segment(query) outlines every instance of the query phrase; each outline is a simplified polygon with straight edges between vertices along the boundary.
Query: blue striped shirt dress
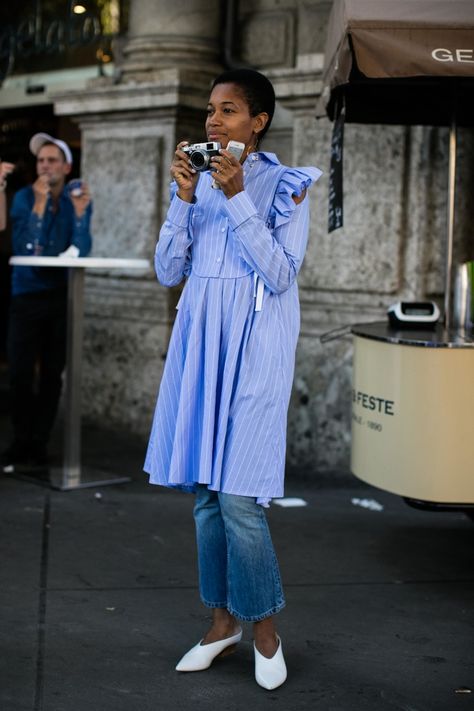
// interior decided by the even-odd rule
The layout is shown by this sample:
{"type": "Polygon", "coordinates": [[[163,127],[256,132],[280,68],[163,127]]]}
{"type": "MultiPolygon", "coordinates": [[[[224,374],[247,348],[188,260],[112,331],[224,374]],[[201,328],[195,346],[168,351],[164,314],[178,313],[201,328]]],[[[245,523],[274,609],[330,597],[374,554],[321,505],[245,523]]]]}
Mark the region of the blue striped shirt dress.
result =
{"type": "Polygon", "coordinates": [[[273,153],[258,152],[249,155],[244,164],[244,191],[227,200],[222,190],[212,188],[212,174],[208,171],[201,173],[192,204],[183,201],[176,195],[177,187],[173,181],[170,206],[159,236],[155,254],[155,268],[159,282],[168,287],[185,280],[170,341],[157,401],[144,467],[152,483],[193,492],[197,483],[207,485],[209,489],[230,494],[256,497],[257,503],[268,506],[272,498],[283,496],[286,442],[287,413],[294,372],[294,359],[300,324],[299,302],[296,278],[305,254],[309,228],[309,208],[307,195],[297,206],[291,196],[299,195],[321,176],[321,171],[315,167],[292,168],[282,166],[273,153]]]}

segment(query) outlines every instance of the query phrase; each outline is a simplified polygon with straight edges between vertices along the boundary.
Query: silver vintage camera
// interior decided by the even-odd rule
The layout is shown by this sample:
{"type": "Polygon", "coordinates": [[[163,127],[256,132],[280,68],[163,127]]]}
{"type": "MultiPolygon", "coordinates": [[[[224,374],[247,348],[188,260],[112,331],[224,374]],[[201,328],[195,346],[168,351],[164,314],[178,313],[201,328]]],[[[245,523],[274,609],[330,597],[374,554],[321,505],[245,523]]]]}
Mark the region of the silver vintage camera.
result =
{"type": "Polygon", "coordinates": [[[210,170],[210,161],[214,156],[218,156],[221,145],[219,142],[205,142],[203,143],[198,143],[183,147],[182,150],[189,156],[189,160],[192,168],[197,171],[201,171],[210,170]]]}

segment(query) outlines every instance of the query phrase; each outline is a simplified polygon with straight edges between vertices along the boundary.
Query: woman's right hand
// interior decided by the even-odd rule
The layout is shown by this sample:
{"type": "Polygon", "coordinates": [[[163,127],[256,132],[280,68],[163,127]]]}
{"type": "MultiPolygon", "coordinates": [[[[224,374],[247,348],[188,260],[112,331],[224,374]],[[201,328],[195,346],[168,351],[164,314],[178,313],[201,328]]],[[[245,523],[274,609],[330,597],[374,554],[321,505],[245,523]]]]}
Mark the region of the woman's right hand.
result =
{"type": "Polygon", "coordinates": [[[178,188],[177,195],[183,200],[187,202],[192,202],[199,177],[199,174],[190,166],[187,154],[183,152],[182,148],[190,143],[186,141],[182,141],[177,146],[171,166],[170,171],[172,178],[176,181],[178,188]]]}

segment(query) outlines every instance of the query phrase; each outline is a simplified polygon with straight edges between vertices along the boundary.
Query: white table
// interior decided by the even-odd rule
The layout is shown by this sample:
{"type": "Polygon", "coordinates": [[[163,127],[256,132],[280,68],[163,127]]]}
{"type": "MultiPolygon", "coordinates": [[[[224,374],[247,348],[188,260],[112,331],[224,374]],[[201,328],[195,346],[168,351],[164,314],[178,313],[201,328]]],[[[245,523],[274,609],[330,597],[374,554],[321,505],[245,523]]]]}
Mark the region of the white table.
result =
{"type": "Polygon", "coordinates": [[[56,470],[52,469],[50,483],[53,488],[67,490],[121,483],[130,481],[130,477],[119,476],[81,467],[81,390],[84,299],[84,269],[99,269],[148,270],[151,264],[145,259],[86,257],[59,257],[15,256],[10,258],[9,263],[15,266],[69,268],[67,316],[67,344],[66,367],[64,440],[63,468],[56,470]]]}

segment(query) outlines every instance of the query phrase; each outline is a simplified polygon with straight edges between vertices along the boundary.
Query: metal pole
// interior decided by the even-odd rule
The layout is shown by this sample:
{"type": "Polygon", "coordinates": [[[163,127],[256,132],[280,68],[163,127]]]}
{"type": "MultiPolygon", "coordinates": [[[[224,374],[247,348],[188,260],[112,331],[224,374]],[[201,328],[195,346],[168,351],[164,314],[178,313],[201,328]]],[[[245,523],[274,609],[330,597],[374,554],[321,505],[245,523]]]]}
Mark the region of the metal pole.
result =
{"type": "Polygon", "coordinates": [[[83,324],[83,303],[84,269],[80,268],[71,268],[68,283],[68,320],[65,409],[64,452],[62,489],[69,489],[78,487],[81,482],[81,465],[80,461],[81,449],[81,384],[83,324]]]}
{"type": "Polygon", "coordinates": [[[454,117],[450,123],[449,144],[449,161],[448,184],[448,203],[447,226],[446,262],[444,307],[445,315],[445,328],[448,330],[451,326],[451,301],[452,279],[452,265],[454,230],[455,185],[456,179],[456,162],[457,142],[456,123],[454,117]]]}

